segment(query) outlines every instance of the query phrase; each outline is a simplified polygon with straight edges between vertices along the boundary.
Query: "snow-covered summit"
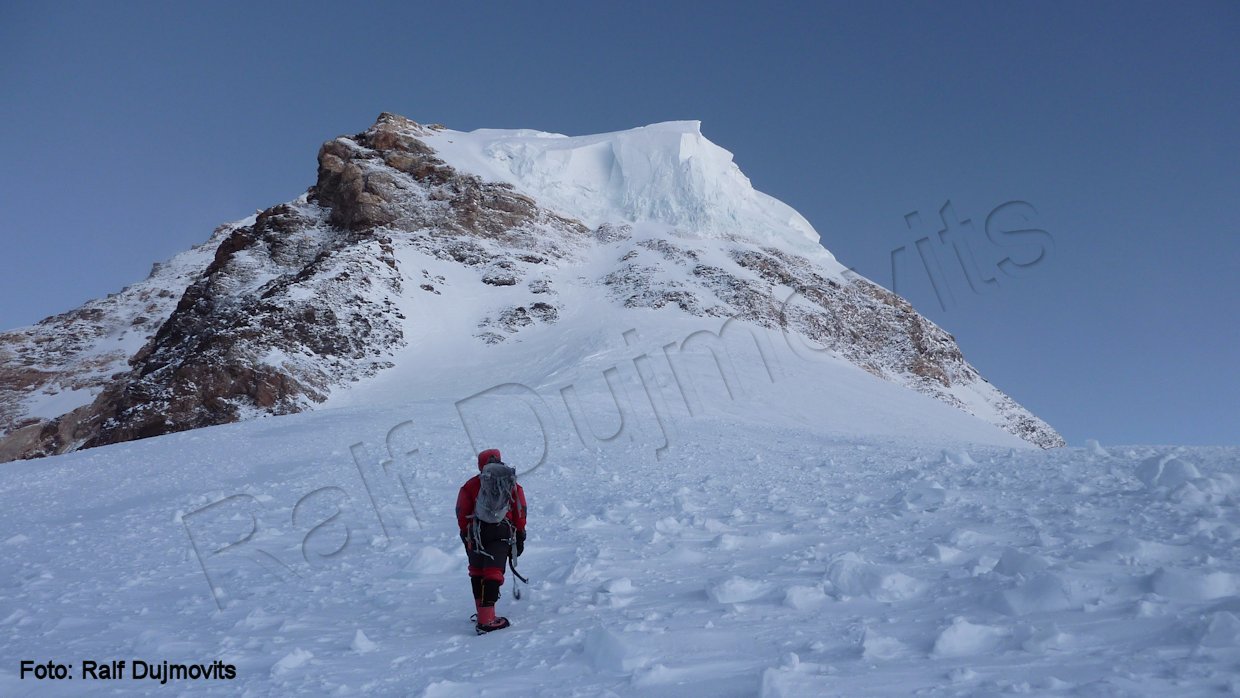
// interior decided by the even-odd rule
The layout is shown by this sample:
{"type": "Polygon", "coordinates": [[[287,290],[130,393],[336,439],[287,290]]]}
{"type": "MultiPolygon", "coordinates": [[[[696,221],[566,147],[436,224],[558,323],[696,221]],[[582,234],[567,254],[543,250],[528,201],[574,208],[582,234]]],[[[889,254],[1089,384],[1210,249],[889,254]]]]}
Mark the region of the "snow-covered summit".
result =
{"type": "Polygon", "coordinates": [[[434,131],[424,139],[450,166],[489,181],[506,182],[545,206],[595,227],[605,224],[650,224],[678,229],[681,233],[704,238],[736,237],[759,243],[791,247],[801,252],[830,256],[819,246],[819,236],[810,223],[790,206],[755,189],[733,160],[733,154],[703,136],[700,121],[669,121],[617,132],[572,137],[533,130],[434,131]]]}
{"type": "MultiPolygon", "coordinates": [[[[687,368],[676,363],[701,351],[702,330],[720,336],[724,328],[829,360],[829,365],[797,360],[782,374],[825,410],[817,414],[843,433],[925,434],[973,442],[1059,446],[1064,441],[1051,427],[984,380],[964,358],[953,338],[888,290],[845,270],[818,242],[812,227],[791,208],[753,189],[728,152],[704,139],[696,122],[672,122],[598,136],[569,137],[530,131],[456,132],[385,113],[367,131],[326,141],[319,151],[316,181],[305,195],[219,229],[207,244],[120,295],[0,336],[0,461],[53,454],[306,409],[410,400],[410,396],[450,398],[510,382],[562,391],[626,356],[632,338],[666,359],[641,376],[661,386],[684,386],[687,368]]],[[[729,401],[738,379],[775,380],[766,349],[723,377],[729,401]]],[[[805,419],[778,390],[743,407],[770,420],[805,419]]],[[[690,388],[661,397],[691,413],[704,402],[690,388]]]]}

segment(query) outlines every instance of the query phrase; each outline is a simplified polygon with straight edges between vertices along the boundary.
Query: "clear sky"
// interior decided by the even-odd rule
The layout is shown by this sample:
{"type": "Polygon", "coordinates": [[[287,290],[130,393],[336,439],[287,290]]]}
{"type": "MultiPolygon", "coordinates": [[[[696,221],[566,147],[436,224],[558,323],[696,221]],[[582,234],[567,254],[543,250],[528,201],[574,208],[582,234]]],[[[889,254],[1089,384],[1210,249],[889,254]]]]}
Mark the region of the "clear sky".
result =
{"type": "Polygon", "coordinates": [[[706,136],[731,151],[756,186],[802,211],[841,261],[909,298],[918,309],[956,336],[967,357],[994,383],[1061,430],[1070,443],[1240,444],[1240,3],[1100,3],[747,3],[735,8],[713,3],[273,3],[0,2],[0,299],[0,328],[29,324],[145,277],[151,265],[206,239],[215,226],[296,196],[314,181],[316,148],[324,139],[365,129],[382,110],[455,128],[533,128],[570,134],[612,131],[664,120],[701,119],[706,136]],[[940,211],[948,201],[957,220],[943,236],[940,211]]]}

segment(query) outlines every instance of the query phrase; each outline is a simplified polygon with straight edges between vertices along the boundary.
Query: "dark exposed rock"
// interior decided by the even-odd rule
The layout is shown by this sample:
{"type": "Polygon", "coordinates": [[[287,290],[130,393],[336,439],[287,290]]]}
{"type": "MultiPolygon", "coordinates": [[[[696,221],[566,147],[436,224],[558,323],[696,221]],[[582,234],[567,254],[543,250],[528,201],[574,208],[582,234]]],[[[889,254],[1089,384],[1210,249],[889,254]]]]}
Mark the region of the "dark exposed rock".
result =
{"type": "Polygon", "coordinates": [[[502,341],[519,330],[539,323],[552,324],[559,319],[559,309],[547,302],[537,302],[526,306],[510,306],[503,309],[495,316],[486,318],[478,325],[483,331],[475,335],[486,342],[492,344],[502,341]]]}
{"type": "Polygon", "coordinates": [[[682,248],[664,239],[648,239],[638,242],[637,244],[647,249],[660,253],[666,260],[680,264],[686,264],[694,262],[698,259],[698,254],[692,250],[682,248]]]}
{"type": "Polygon", "coordinates": [[[593,231],[593,236],[598,243],[605,244],[609,244],[630,239],[632,235],[632,226],[622,225],[603,224],[593,231]]]}
{"type": "MultiPolygon", "coordinates": [[[[580,223],[545,211],[507,184],[488,184],[445,165],[420,138],[429,131],[405,118],[385,113],[365,133],[328,140],[320,149],[317,181],[304,199],[263,210],[248,225],[220,228],[202,253],[173,270],[183,282],[133,289],[43,322],[50,330],[0,334],[0,454],[6,459],[38,456],[234,421],[260,414],[283,414],[302,410],[324,399],[333,387],[389,366],[384,357],[403,342],[402,315],[393,304],[403,287],[392,236],[442,259],[469,266],[488,265],[487,283],[514,286],[521,277],[515,263],[543,264],[563,257],[592,233],[580,223]],[[22,403],[32,390],[90,388],[96,398],[56,420],[24,419],[22,403]],[[108,354],[92,374],[79,354],[122,323],[148,339],[137,352],[108,354]],[[64,366],[90,377],[69,381],[64,366]],[[145,307],[136,305],[140,293],[151,297],[145,307]],[[51,361],[56,370],[39,369],[42,360],[51,361]]],[[[529,322],[554,322],[557,310],[547,304],[502,313],[498,323],[515,328],[529,322]]],[[[165,277],[174,273],[157,265],[152,274],[165,277]]],[[[429,282],[421,288],[439,293],[429,282]]]]}
{"type": "Polygon", "coordinates": [[[506,260],[501,260],[492,264],[484,274],[482,278],[483,283],[494,286],[513,286],[517,284],[519,280],[519,275],[515,268],[513,262],[506,260]]]}

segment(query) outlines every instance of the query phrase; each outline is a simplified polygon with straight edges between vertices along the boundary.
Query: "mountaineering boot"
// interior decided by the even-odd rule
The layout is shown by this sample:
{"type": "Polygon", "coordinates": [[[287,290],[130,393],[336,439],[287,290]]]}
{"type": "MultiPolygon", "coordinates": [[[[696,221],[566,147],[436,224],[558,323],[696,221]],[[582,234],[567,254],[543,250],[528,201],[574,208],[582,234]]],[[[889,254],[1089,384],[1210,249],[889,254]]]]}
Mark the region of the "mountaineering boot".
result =
{"type": "Polygon", "coordinates": [[[508,619],[495,616],[495,606],[500,596],[500,587],[503,580],[493,579],[483,579],[482,584],[482,598],[478,610],[478,619],[476,625],[477,633],[481,634],[508,627],[510,625],[508,619]]]}
{"type": "Polygon", "coordinates": [[[477,622],[480,615],[480,610],[483,603],[484,585],[481,577],[471,576],[470,578],[475,604],[475,614],[471,617],[471,621],[477,622]]]}
{"type": "Polygon", "coordinates": [[[496,617],[494,606],[479,606],[478,619],[476,626],[476,631],[478,635],[509,627],[510,623],[506,617],[496,617]]]}

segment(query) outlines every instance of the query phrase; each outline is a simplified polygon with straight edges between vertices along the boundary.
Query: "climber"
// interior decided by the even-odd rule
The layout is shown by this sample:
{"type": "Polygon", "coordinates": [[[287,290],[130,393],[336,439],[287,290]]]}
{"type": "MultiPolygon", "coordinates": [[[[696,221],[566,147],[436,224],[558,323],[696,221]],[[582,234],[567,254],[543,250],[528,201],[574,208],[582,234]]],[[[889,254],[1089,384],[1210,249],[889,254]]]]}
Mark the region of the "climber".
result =
{"type": "Polygon", "coordinates": [[[504,569],[511,553],[519,557],[523,553],[526,536],[526,502],[523,489],[517,482],[515,470],[503,463],[499,449],[487,449],[477,455],[479,475],[472,477],[460,488],[456,506],[456,514],[460,533],[469,561],[468,571],[476,607],[476,633],[481,634],[508,627],[510,623],[507,618],[495,616],[495,607],[504,579],[504,569]]]}

